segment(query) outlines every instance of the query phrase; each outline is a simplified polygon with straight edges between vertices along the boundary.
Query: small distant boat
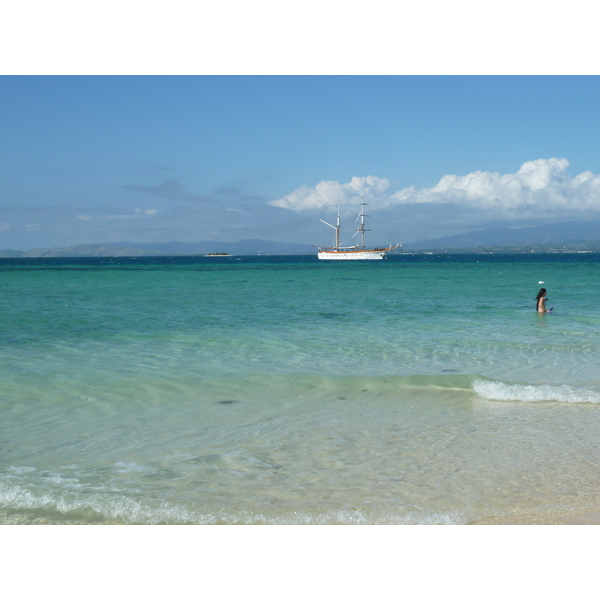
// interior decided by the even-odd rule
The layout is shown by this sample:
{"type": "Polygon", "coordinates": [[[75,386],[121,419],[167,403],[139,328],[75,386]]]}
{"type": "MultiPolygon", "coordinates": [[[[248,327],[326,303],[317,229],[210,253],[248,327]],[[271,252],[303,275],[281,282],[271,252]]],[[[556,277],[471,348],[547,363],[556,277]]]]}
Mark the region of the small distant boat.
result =
{"type": "Polygon", "coordinates": [[[231,257],[232,255],[228,253],[224,252],[219,252],[221,253],[209,253],[204,255],[204,257],[231,257]]]}
{"type": "Polygon", "coordinates": [[[365,217],[369,217],[364,212],[365,203],[363,198],[361,198],[361,210],[356,220],[360,219],[360,223],[353,237],[360,233],[360,243],[353,246],[340,246],[340,205],[338,202],[338,209],[336,225],[332,225],[321,219],[322,222],[335,230],[335,245],[331,247],[320,247],[318,250],[318,258],[326,260],[378,260],[386,258],[388,253],[401,246],[401,243],[385,248],[366,249],[365,244],[365,232],[370,230],[365,228],[365,217]]]}

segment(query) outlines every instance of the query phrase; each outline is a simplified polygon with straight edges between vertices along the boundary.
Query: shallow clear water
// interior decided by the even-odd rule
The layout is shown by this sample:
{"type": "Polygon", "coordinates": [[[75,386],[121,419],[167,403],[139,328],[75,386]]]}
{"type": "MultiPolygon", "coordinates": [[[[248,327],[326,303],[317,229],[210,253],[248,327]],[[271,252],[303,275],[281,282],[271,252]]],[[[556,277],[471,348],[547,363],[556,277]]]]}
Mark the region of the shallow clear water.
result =
{"type": "Polygon", "coordinates": [[[116,259],[0,259],[0,523],[465,523],[489,517],[587,510],[600,504],[598,433],[600,424],[599,313],[595,305],[600,271],[599,254],[559,255],[397,256],[381,262],[328,264],[311,257],[271,257],[116,259]],[[552,315],[537,315],[534,308],[540,280],[547,289],[552,315]]]}

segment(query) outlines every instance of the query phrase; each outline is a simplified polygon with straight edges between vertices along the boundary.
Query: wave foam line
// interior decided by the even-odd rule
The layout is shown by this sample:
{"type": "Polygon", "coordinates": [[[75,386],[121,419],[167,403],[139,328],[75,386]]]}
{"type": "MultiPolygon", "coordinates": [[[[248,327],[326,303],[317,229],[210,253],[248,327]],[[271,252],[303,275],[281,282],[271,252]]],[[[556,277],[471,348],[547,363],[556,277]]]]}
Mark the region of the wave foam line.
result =
{"type": "Polygon", "coordinates": [[[68,499],[63,496],[49,493],[36,494],[19,486],[0,486],[0,506],[11,511],[44,511],[48,522],[52,523],[69,521],[69,518],[78,521],[98,522],[85,513],[92,512],[103,517],[105,521],[130,524],[196,524],[213,525],[217,524],[276,525],[332,525],[336,524],[357,525],[384,524],[436,524],[455,525],[468,523],[467,518],[458,514],[418,514],[410,512],[404,514],[366,515],[360,511],[346,510],[331,510],[318,514],[310,514],[299,511],[288,512],[277,515],[266,515],[258,513],[221,510],[215,513],[202,514],[166,503],[154,508],[144,506],[132,499],[122,496],[115,498],[96,496],[83,499],[68,499]]]}
{"type": "Polygon", "coordinates": [[[567,403],[585,403],[600,404],[600,392],[583,388],[574,388],[567,385],[555,386],[547,384],[537,385],[511,384],[495,381],[475,380],[472,385],[473,389],[479,397],[486,400],[532,402],[546,402],[553,401],[567,403]]]}
{"type": "Polygon", "coordinates": [[[105,518],[132,524],[139,523],[144,524],[167,523],[186,523],[195,522],[195,516],[185,509],[171,506],[165,503],[159,508],[144,507],[133,499],[121,496],[117,497],[104,497],[98,494],[82,499],[75,498],[69,499],[61,495],[56,495],[47,492],[37,495],[29,490],[16,486],[0,486],[0,506],[11,509],[35,511],[40,510],[45,511],[50,514],[55,513],[66,515],[91,511],[105,518]]]}

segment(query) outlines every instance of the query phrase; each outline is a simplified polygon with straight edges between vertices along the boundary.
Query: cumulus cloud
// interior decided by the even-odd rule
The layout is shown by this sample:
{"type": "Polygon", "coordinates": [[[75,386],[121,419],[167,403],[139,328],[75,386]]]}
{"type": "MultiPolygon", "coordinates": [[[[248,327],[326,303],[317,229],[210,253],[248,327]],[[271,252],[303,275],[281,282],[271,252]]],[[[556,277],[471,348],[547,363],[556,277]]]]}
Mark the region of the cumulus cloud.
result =
{"type": "Polygon", "coordinates": [[[341,184],[336,181],[322,181],[314,187],[302,186],[280,199],[270,202],[271,205],[296,211],[311,209],[331,208],[337,206],[338,202],[346,204],[356,202],[362,197],[372,201],[381,199],[390,186],[390,180],[373,176],[361,177],[354,176],[349,183],[341,184]]]}
{"type": "Polygon", "coordinates": [[[502,213],[506,216],[531,215],[532,210],[549,212],[563,210],[571,212],[592,210],[600,212],[600,176],[588,170],[572,178],[568,173],[569,161],[563,158],[550,158],[525,162],[516,173],[501,175],[496,172],[476,171],[463,176],[445,174],[435,187],[418,189],[413,186],[386,195],[390,185],[389,180],[376,177],[353,177],[350,183],[343,184],[333,181],[322,181],[314,187],[301,186],[288,195],[270,203],[276,206],[297,211],[308,209],[332,207],[337,205],[338,201],[344,203],[362,196],[369,198],[372,209],[390,209],[396,206],[416,204],[454,204],[465,208],[502,213]]]}
{"type": "Polygon", "coordinates": [[[389,197],[389,204],[440,203],[453,203],[474,208],[512,211],[524,208],[584,210],[600,210],[600,177],[589,170],[571,178],[567,172],[570,162],[565,158],[551,158],[531,161],[524,163],[517,173],[501,175],[497,173],[477,171],[464,176],[445,175],[435,187],[417,190],[413,187],[402,189],[389,197]]]}

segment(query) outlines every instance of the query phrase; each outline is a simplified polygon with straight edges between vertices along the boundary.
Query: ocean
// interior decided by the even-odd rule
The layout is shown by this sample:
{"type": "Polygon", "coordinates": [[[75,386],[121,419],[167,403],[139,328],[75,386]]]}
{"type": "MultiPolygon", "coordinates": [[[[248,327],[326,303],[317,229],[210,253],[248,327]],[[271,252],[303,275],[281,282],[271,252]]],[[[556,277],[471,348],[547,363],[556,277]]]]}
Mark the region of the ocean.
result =
{"type": "Polygon", "coordinates": [[[600,254],[397,254],[384,261],[318,261],[315,256],[0,259],[0,524],[467,524],[493,519],[584,512],[600,508],[600,314],[597,304],[600,276],[600,254]],[[552,314],[536,314],[535,297],[540,287],[547,287],[552,314]]]}

